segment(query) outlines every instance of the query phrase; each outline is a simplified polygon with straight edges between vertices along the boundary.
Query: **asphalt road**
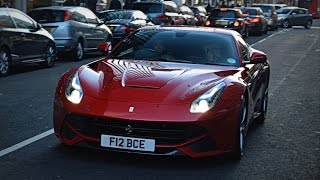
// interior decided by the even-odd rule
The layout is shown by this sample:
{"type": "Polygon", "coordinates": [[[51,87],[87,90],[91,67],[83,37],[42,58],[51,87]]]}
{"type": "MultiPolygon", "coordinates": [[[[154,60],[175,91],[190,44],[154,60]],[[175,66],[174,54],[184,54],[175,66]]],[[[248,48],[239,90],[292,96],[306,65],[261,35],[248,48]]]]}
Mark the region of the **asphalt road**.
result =
{"type": "MultiPolygon", "coordinates": [[[[157,157],[105,152],[82,148],[72,148],[61,145],[56,137],[52,134],[22,148],[0,157],[0,179],[108,179],[199,179],[320,179],[320,90],[320,27],[308,30],[298,27],[270,32],[266,35],[259,37],[249,37],[246,41],[254,47],[267,53],[271,66],[271,76],[269,88],[269,102],[267,119],[263,125],[253,127],[248,134],[244,158],[240,161],[233,161],[220,158],[192,159],[188,158],[157,157]]],[[[0,79],[0,152],[5,149],[48,130],[52,129],[52,109],[54,92],[59,76],[69,69],[102,57],[89,55],[87,59],[80,62],[74,62],[66,60],[59,61],[53,69],[42,69],[35,65],[19,67],[9,76],[0,79]]]]}

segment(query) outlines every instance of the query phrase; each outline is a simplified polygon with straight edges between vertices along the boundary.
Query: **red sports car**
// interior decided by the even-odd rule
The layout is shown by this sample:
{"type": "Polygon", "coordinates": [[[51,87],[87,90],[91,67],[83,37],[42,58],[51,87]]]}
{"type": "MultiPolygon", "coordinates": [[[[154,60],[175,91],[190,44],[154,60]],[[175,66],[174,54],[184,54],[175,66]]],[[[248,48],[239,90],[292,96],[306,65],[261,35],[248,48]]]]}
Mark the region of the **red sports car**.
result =
{"type": "Polygon", "coordinates": [[[105,150],[161,155],[186,155],[192,157],[200,157],[218,155],[225,153],[231,153],[233,157],[240,158],[243,153],[245,138],[248,129],[252,121],[263,122],[266,116],[268,96],[268,86],[270,70],[266,55],[262,52],[254,49],[247,44],[236,31],[222,29],[191,27],[145,27],[135,32],[120,42],[107,58],[90,63],[69,71],[63,75],[59,81],[55,96],[53,117],[55,134],[66,145],[82,145],[105,150]]]}

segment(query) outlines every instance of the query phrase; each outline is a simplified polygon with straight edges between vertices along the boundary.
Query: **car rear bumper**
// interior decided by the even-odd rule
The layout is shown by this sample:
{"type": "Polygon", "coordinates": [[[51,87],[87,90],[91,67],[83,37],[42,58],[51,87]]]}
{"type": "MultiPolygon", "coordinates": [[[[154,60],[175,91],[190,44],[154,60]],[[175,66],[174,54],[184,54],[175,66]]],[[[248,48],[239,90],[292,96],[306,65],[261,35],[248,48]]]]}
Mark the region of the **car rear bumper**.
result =
{"type": "Polygon", "coordinates": [[[67,39],[55,39],[57,49],[58,53],[62,53],[72,51],[74,49],[76,42],[74,42],[74,41],[71,37],[69,40],[69,38],[67,39]]]}

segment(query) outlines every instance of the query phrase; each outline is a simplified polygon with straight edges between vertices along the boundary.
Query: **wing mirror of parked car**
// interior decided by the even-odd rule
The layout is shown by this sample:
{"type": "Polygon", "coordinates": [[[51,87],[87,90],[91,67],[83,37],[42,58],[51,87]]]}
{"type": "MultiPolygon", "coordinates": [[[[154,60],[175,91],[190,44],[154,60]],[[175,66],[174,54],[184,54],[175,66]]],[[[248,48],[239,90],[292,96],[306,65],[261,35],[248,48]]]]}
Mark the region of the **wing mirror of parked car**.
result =
{"type": "Polygon", "coordinates": [[[297,14],[294,12],[290,14],[293,16],[297,14]]]}
{"type": "Polygon", "coordinates": [[[253,64],[263,63],[266,62],[267,58],[266,54],[260,51],[257,51],[253,52],[250,58],[250,63],[253,64]]]}
{"type": "Polygon", "coordinates": [[[112,46],[110,42],[102,42],[104,43],[100,43],[97,48],[98,48],[99,51],[104,54],[107,55],[111,52],[112,46]]]}
{"type": "Polygon", "coordinates": [[[42,27],[42,25],[38,23],[36,23],[34,28],[29,30],[31,31],[29,32],[35,32],[41,29],[42,27]]]}

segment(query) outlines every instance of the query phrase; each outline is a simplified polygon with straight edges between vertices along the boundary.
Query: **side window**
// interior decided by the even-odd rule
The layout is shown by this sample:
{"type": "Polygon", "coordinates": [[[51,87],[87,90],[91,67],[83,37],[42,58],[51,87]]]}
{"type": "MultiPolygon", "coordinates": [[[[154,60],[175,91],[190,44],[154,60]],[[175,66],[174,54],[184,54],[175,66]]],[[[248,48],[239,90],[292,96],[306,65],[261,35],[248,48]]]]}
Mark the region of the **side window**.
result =
{"type": "Polygon", "coordinates": [[[238,42],[239,47],[242,59],[245,61],[250,61],[250,55],[248,47],[249,49],[249,47],[245,41],[240,37],[240,36],[236,38],[238,42]]]}
{"type": "Polygon", "coordinates": [[[34,29],[35,27],[34,22],[28,18],[28,17],[23,14],[19,12],[14,11],[10,11],[9,13],[11,16],[17,27],[17,28],[30,29],[34,29]]]}
{"type": "Polygon", "coordinates": [[[15,26],[12,20],[7,12],[3,10],[1,10],[0,13],[0,27],[9,28],[15,28],[15,26]]]}
{"type": "Polygon", "coordinates": [[[258,9],[258,15],[262,15],[263,16],[264,15],[262,10],[260,9],[258,9]]]}
{"type": "Polygon", "coordinates": [[[295,13],[298,14],[299,13],[297,9],[296,9],[294,10],[293,10],[291,14],[295,13]]]}
{"type": "Polygon", "coordinates": [[[78,22],[87,23],[85,16],[84,16],[81,14],[75,11],[75,13],[74,11],[70,19],[71,20],[73,20],[78,22]]]}
{"type": "Polygon", "coordinates": [[[94,24],[98,24],[99,22],[96,16],[91,10],[86,9],[82,9],[78,12],[83,15],[84,15],[88,23],[94,24]]]}
{"type": "Polygon", "coordinates": [[[165,4],[164,3],[165,7],[165,11],[168,12],[172,12],[170,13],[174,12],[178,12],[178,11],[177,7],[171,6],[173,5],[165,4]]]}

